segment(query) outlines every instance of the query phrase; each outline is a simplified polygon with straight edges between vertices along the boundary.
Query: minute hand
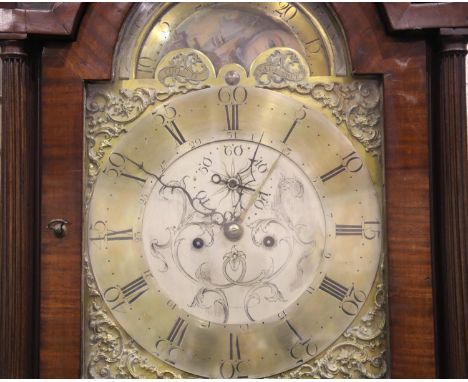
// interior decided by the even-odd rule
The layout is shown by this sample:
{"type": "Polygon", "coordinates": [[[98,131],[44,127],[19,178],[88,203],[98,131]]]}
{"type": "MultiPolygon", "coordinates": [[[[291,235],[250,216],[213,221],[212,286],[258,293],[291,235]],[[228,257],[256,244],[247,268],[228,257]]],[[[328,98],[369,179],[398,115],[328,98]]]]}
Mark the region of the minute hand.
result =
{"type": "Polygon", "coordinates": [[[273,171],[274,171],[279,160],[283,154],[283,152],[280,152],[280,153],[276,159],[273,163],[265,178],[263,180],[259,186],[251,196],[246,207],[242,212],[239,217],[239,221],[241,224],[244,220],[248,211],[252,206],[255,202],[261,192],[262,189],[267,181],[270,177],[273,171]]]}

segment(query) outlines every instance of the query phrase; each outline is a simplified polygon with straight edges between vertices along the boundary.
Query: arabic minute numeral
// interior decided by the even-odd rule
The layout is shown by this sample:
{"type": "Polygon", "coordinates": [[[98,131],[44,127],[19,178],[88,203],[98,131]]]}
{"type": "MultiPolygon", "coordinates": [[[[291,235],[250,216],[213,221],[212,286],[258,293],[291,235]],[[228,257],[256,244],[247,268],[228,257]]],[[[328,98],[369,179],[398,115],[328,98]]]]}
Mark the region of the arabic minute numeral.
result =
{"type": "Polygon", "coordinates": [[[247,90],[243,87],[234,87],[234,88],[225,86],[220,89],[218,93],[218,97],[219,101],[223,104],[226,118],[226,125],[228,131],[235,131],[239,130],[239,106],[245,103],[247,99],[248,94],[247,90]]]}
{"type": "Polygon", "coordinates": [[[325,276],[320,285],[319,289],[331,296],[335,298],[341,302],[340,307],[343,312],[348,315],[353,316],[357,314],[359,310],[359,306],[364,302],[366,298],[366,294],[361,290],[356,290],[354,285],[350,288],[344,286],[338,282],[327,276],[325,276]]]}
{"type": "Polygon", "coordinates": [[[156,65],[156,61],[148,57],[141,57],[138,59],[137,70],[140,72],[144,72],[154,74],[154,72],[156,65]]]}
{"type": "Polygon", "coordinates": [[[306,47],[310,52],[314,54],[319,52],[321,49],[321,42],[320,38],[317,37],[305,43],[306,47]],[[313,46],[313,50],[312,48],[313,46]]]}
{"type": "Polygon", "coordinates": [[[279,8],[274,11],[276,13],[280,16],[283,20],[288,21],[295,17],[297,13],[297,8],[289,3],[285,2],[280,2],[279,4],[279,8]]]}
{"type": "Polygon", "coordinates": [[[353,152],[342,158],[342,163],[338,166],[319,177],[322,179],[322,182],[325,182],[333,178],[338,175],[347,170],[350,172],[355,173],[362,169],[363,165],[362,161],[355,152],[353,152]]]}
{"type": "Polygon", "coordinates": [[[201,139],[197,139],[199,138],[195,139],[191,141],[189,141],[189,145],[191,149],[193,149],[201,145],[201,139]]]}
{"type": "Polygon", "coordinates": [[[134,180],[141,185],[145,184],[146,179],[139,176],[135,175],[136,169],[131,167],[133,165],[128,163],[124,155],[115,152],[110,155],[108,160],[109,164],[103,171],[105,175],[117,177],[122,176],[134,180]]]}
{"type": "Polygon", "coordinates": [[[363,226],[363,236],[368,240],[372,240],[376,238],[380,237],[380,231],[381,233],[380,226],[380,222],[378,221],[364,221],[363,226]]]}
{"type": "Polygon", "coordinates": [[[364,302],[366,298],[366,294],[361,290],[356,290],[353,285],[346,299],[342,302],[341,307],[342,311],[347,315],[352,316],[356,315],[359,311],[359,306],[364,302]]]}
{"type": "Polygon", "coordinates": [[[306,108],[307,107],[303,107],[297,111],[295,117],[295,118],[292,124],[287,132],[285,137],[282,142],[283,142],[285,145],[291,134],[296,127],[298,123],[299,122],[305,119],[307,115],[306,108]]]}
{"type": "Polygon", "coordinates": [[[177,112],[175,108],[167,105],[163,105],[163,111],[152,113],[155,115],[155,119],[164,126],[165,129],[169,132],[172,137],[177,143],[177,144],[181,145],[186,142],[186,140],[183,135],[181,131],[177,125],[175,121],[176,115],[177,117],[177,112]]]}
{"type": "Polygon", "coordinates": [[[230,379],[235,377],[238,378],[244,378],[248,376],[241,375],[241,366],[244,362],[241,358],[241,354],[239,337],[233,333],[229,333],[229,359],[221,363],[219,368],[219,372],[222,378],[230,379]]]}

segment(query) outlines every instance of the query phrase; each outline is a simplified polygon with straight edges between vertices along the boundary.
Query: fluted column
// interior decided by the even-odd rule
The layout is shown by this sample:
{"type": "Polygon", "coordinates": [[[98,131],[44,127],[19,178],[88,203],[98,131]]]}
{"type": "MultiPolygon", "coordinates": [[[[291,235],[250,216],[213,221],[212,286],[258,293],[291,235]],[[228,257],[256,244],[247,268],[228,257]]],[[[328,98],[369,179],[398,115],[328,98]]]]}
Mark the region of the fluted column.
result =
{"type": "Polygon", "coordinates": [[[3,41],[1,45],[3,95],[2,99],[1,138],[0,207],[0,378],[25,378],[33,376],[34,327],[37,317],[35,317],[34,276],[35,205],[34,201],[35,189],[35,133],[30,121],[30,91],[28,57],[20,41],[3,41]]]}
{"type": "Polygon", "coordinates": [[[438,274],[437,291],[438,291],[440,376],[448,378],[468,378],[468,164],[466,108],[465,68],[466,40],[443,40],[440,57],[439,100],[439,121],[435,131],[433,143],[434,155],[435,184],[434,201],[434,226],[437,239],[436,273],[438,274]]]}

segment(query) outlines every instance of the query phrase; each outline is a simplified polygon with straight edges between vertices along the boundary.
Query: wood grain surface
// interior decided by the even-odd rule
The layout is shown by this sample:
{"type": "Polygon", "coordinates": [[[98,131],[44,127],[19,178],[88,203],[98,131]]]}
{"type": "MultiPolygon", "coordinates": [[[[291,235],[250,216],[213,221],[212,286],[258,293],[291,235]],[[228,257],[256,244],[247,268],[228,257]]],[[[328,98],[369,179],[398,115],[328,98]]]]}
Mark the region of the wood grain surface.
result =
{"type": "Polygon", "coordinates": [[[444,28],[468,27],[468,3],[462,2],[457,3],[453,2],[449,3],[402,3],[388,2],[380,5],[384,8],[389,27],[394,31],[402,31],[411,30],[420,31],[424,29],[435,28],[444,28]]]}
{"type": "Polygon", "coordinates": [[[129,3],[111,4],[91,4],[82,20],[76,43],[48,43],[43,54],[42,90],[42,200],[41,295],[40,356],[40,378],[80,378],[81,299],[82,178],[83,158],[83,80],[105,80],[111,77],[113,51],[120,27],[130,7],[129,3]],[[58,239],[44,228],[52,218],[63,218],[70,222],[66,238],[58,239]]]}
{"type": "Polygon", "coordinates": [[[426,58],[427,51],[424,40],[407,40],[390,37],[386,33],[375,4],[353,4],[335,3],[334,7],[348,37],[355,74],[382,74],[384,83],[385,147],[388,281],[390,337],[391,347],[391,376],[397,378],[435,378],[434,330],[432,292],[429,174],[428,98],[426,58]]]}
{"type": "Polygon", "coordinates": [[[434,218],[435,231],[439,233],[436,243],[437,252],[436,261],[438,272],[437,276],[438,294],[438,318],[441,376],[447,378],[468,378],[468,281],[466,277],[468,273],[468,144],[466,114],[465,71],[466,37],[452,40],[448,39],[441,47],[439,88],[440,98],[438,125],[434,132],[434,186],[434,218]]]}
{"type": "MultiPolygon", "coordinates": [[[[390,305],[391,359],[390,369],[392,377],[435,377],[432,291],[429,194],[428,111],[426,63],[426,46],[423,40],[398,40],[387,35],[376,6],[372,4],[346,4],[334,3],[334,9],[342,23],[349,41],[354,73],[359,74],[380,74],[384,80],[385,114],[385,160],[387,211],[389,301],[390,305]]],[[[79,377],[80,363],[80,330],[82,199],[83,119],[83,80],[105,80],[110,78],[113,51],[119,31],[129,8],[127,3],[112,4],[92,4],[87,9],[80,26],[76,42],[47,44],[43,59],[42,122],[42,158],[43,162],[42,203],[42,227],[52,218],[64,218],[70,222],[68,235],[59,241],[47,231],[42,231],[41,290],[41,377],[79,377]]]]}
{"type": "Polygon", "coordinates": [[[0,211],[0,372],[0,378],[29,378],[34,376],[34,353],[38,353],[35,345],[33,317],[36,313],[36,301],[34,292],[37,251],[37,230],[35,190],[37,186],[36,171],[37,129],[33,122],[35,111],[31,102],[35,88],[31,82],[31,65],[24,42],[9,42],[1,47],[3,85],[2,92],[1,128],[0,211]]]}
{"type": "Polygon", "coordinates": [[[79,17],[84,8],[84,4],[80,3],[58,3],[53,4],[52,9],[30,9],[6,8],[0,4],[0,39],[4,39],[9,38],[3,34],[10,35],[14,33],[18,34],[41,35],[68,37],[73,35],[78,25],[79,17]]]}

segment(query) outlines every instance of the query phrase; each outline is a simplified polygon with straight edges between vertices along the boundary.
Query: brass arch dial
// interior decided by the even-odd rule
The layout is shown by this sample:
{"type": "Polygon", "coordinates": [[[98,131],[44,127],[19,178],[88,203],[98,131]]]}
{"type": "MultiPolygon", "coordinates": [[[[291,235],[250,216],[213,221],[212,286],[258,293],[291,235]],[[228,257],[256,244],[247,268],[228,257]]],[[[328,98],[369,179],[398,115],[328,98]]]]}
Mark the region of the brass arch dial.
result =
{"type": "Polygon", "coordinates": [[[324,3],[298,3],[276,2],[274,3],[218,3],[142,4],[135,6],[129,17],[129,22],[123,33],[115,59],[115,74],[118,79],[151,78],[161,58],[168,52],[175,49],[188,48],[196,49],[207,55],[217,69],[228,63],[237,63],[247,70],[256,56],[268,48],[279,47],[295,48],[306,60],[312,76],[338,75],[345,76],[351,73],[347,49],[344,40],[344,33],[336,21],[332,10],[324,3]]]}
{"type": "Polygon", "coordinates": [[[245,70],[243,62],[213,63],[209,56],[192,48],[171,49],[158,61],[151,78],[117,81],[109,85],[87,85],[86,137],[88,146],[85,204],[84,265],[87,288],[85,292],[84,375],[92,377],[177,377],[198,376],[212,378],[266,377],[271,376],[378,377],[386,374],[385,291],[382,274],[384,259],[384,221],[382,197],[380,90],[377,81],[334,77],[312,77],[306,60],[296,49],[271,47],[257,54],[245,70]]]}

